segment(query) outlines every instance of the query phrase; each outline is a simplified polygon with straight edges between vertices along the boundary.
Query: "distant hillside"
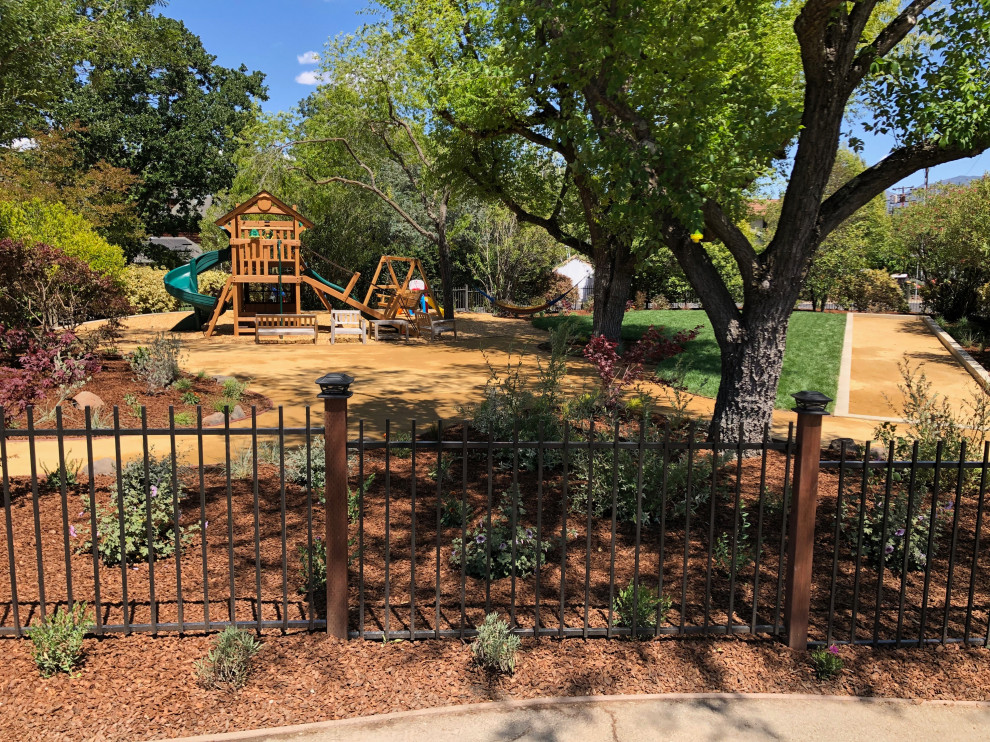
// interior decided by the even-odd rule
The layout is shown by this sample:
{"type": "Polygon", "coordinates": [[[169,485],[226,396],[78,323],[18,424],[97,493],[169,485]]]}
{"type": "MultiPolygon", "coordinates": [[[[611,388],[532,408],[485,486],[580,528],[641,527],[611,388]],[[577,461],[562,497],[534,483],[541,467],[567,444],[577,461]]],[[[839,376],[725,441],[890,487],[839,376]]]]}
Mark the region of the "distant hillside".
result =
{"type": "Polygon", "coordinates": [[[972,175],[970,176],[958,176],[938,181],[937,184],[964,185],[975,180],[978,180],[984,176],[980,175],[972,175]]]}

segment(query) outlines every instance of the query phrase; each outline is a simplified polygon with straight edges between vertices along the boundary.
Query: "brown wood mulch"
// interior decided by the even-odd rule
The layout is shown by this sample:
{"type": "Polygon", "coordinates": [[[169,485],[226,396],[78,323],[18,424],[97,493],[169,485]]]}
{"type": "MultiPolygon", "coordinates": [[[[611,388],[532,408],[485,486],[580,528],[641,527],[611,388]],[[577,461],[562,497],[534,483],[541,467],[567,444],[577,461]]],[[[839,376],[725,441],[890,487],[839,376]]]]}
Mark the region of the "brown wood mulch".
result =
{"type": "Polygon", "coordinates": [[[834,681],[816,681],[806,656],[769,640],[707,639],[523,641],[515,675],[493,683],[471,664],[469,646],[457,640],[383,643],[355,640],[345,643],[316,634],[266,635],[246,685],[238,691],[206,690],[197,681],[193,663],[209,651],[207,636],[119,636],[85,640],[85,660],[75,677],[40,678],[33,664],[28,640],[4,640],[0,672],[0,738],[7,740],[140,740],[261,728],[441,706],[540,697],[677,692],[773,692],[943,699],[987,700],[990,696],[990,651],[952,647],[891,650],[842,647],[845,670],[834,681]]]}
{"type": "MultiPolygon", "coordinates": [[[[205,417],[215,412],[214,403],[224,398],[222,386],[210,376],[201,377],[186,373],[182,375],[192,386],[184,392],[172,387],[153,393],[149,392],[147,385],[132,372],[127,361],[120,358],[110,358],[102,362],[102,368],[76,394],[83,391],[97,395],[105,404],[98,414],[103,427],[113,427],[113,407],[118,407],[121,428],[139,428],[141,424],[140,405],[145,407],[149,428],[167,428],[169,423],[169,406],[173,407],[176,414],[187,413],[195,426],[196,405],[182,400],[188,391],[196,396],[205,417]]],[[[70,398],[62,404],[63,427],[67,429],[82,429],[85,425],[84,409],[77,408],[70,398]]],[[[54,406],[57,399],[55,389],[34,407],[37,428],[56,428],[56,421],[53,413],[47,421],[40,422],[40,417],[54,406]]],[[[247,390],[237,402],[248,416],[253,404],[260,413],[272,407],[272,401],[259,394],[247,390]]],[[[14,417],[15,427],[26,428],[26,412],[14,417]]],[[[191,427],[182,424],[180,419],[176,427],[191,427]]]]}

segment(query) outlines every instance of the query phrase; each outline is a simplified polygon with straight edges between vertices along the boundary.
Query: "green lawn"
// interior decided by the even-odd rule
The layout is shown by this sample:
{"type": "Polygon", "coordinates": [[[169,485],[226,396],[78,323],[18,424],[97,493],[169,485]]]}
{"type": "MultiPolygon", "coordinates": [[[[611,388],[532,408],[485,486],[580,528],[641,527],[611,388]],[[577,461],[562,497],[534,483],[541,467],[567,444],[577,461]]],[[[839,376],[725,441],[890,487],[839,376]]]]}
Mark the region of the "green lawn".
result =
{"type": "MultiPolygon", "coordinates": [[[[844,314],[797,312],[792,315],[789,327],[783,367],[776,404],[779,409],[792,409],[794,402],[790,394],[803,390],[821,391],[834,399],[836,395],[846,318],[844,314]]],[[[710,323],[702,310],[651,310],[626,312],[622,330],[623,340],[636,340],[651,324],[673,332],[702,325],[699,336],[687,345],[684,361],[687,367],[686,383],[690,392],[709,397],[716,397],[720,376],[720,361],[718,348],[710,323]]],[[[589,337],[592,323],[590,316],[574,316],[579,334],[589,337]]],[[[546,330],[565,318],[557,316],[534,318],[533,325],[546,330]]],[[[661,371],[673,367],[676,359],[670,359],[660,366],[661,371]]]]}

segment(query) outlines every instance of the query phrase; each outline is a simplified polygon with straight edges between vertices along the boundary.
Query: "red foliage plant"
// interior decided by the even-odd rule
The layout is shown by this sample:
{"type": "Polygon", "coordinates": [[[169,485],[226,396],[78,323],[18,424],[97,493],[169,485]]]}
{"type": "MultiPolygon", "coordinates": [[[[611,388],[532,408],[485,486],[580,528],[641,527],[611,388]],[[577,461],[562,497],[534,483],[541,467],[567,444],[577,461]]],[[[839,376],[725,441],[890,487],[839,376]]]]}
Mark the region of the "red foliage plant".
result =
{"type": "Polygon", "coordinates": [[[606,406],[612,408],[616,406],[625,388],[645,377],[644,365],[656,366],[663,361],[684,352],[684,345],[698,336],[700,325],[691,330],[682,330],[668,337],[652,324],[639,340],[622,354],[617,353],[618,344],[600,335],[593,336],[584,349],[584,355],[595,368],[601,384],[606,406]]]}
{"type": "Polygon", "coordinates": [[[0,405],[3,409],[5,423],[45,397],[48,390],[70,386],[99,370],[100,362],[92,348],[115,331],[115,320],[129,312],[130,306],[119,284],[112,278],[96,272],[86,263],[57,248],[41,243],[27,243],[6,239],[0,241],[0,405]],[[84,344],[73,331],[81,322],[99,318],[111,319],[103,332],[89,333],[84,344]]]}

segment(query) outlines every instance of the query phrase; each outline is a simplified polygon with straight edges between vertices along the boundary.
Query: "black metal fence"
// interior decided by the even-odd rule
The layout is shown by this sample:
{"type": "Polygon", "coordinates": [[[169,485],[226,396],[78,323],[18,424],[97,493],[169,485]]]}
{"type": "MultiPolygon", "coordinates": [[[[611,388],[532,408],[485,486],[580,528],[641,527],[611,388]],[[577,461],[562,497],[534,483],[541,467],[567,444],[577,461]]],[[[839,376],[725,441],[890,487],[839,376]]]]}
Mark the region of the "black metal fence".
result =
{"type": "MultiPolygon", "coordinates": [[[[686,430],[645,430],[628,423],[605,431],[590,424],[566,428],[559,440],[478,440],[467,426],[437,423],[427,428],[386,426],[384,440],[359,423],[349,445],[349,634],[367,639],[468,637],[489,611],[499,611],[523,635],[550,637],[741,633],[774,635],[783,633],[784,567],[795,450],[794,435],[743,445],[700,441],[686,430]]],[[[305,425],[287,428],[280,408],[276,427],[260,427],[254,411],[246,427],[204,427],[201,409],[192,427],[177,427],[172,410],[164,427],[122,428],[115,408],[110,429],[94,429],[88,410],[82,427],[67,429],[58,413],[54,428],[0,429],[7,577],[0,576],[0,634],[18,635],[58,607],[82,600],[95,610],[95,632],[209,631],[231,624],[259,629],[310,630],[325,628],[323,467],[322,433],[305,408],[305,425]],[[88,472],[108,453],[113,473],[71,477],[77,449],[88,472]]],[[[869,643],[986,642],[990,636],[990,588],[982,532],[989,449],[979,461],[954,460],[921,461],[917,449],[909,461],[879,460],[843,449],[838,461],[821,462],[810,624],[812,641],[869,643]]]]}

